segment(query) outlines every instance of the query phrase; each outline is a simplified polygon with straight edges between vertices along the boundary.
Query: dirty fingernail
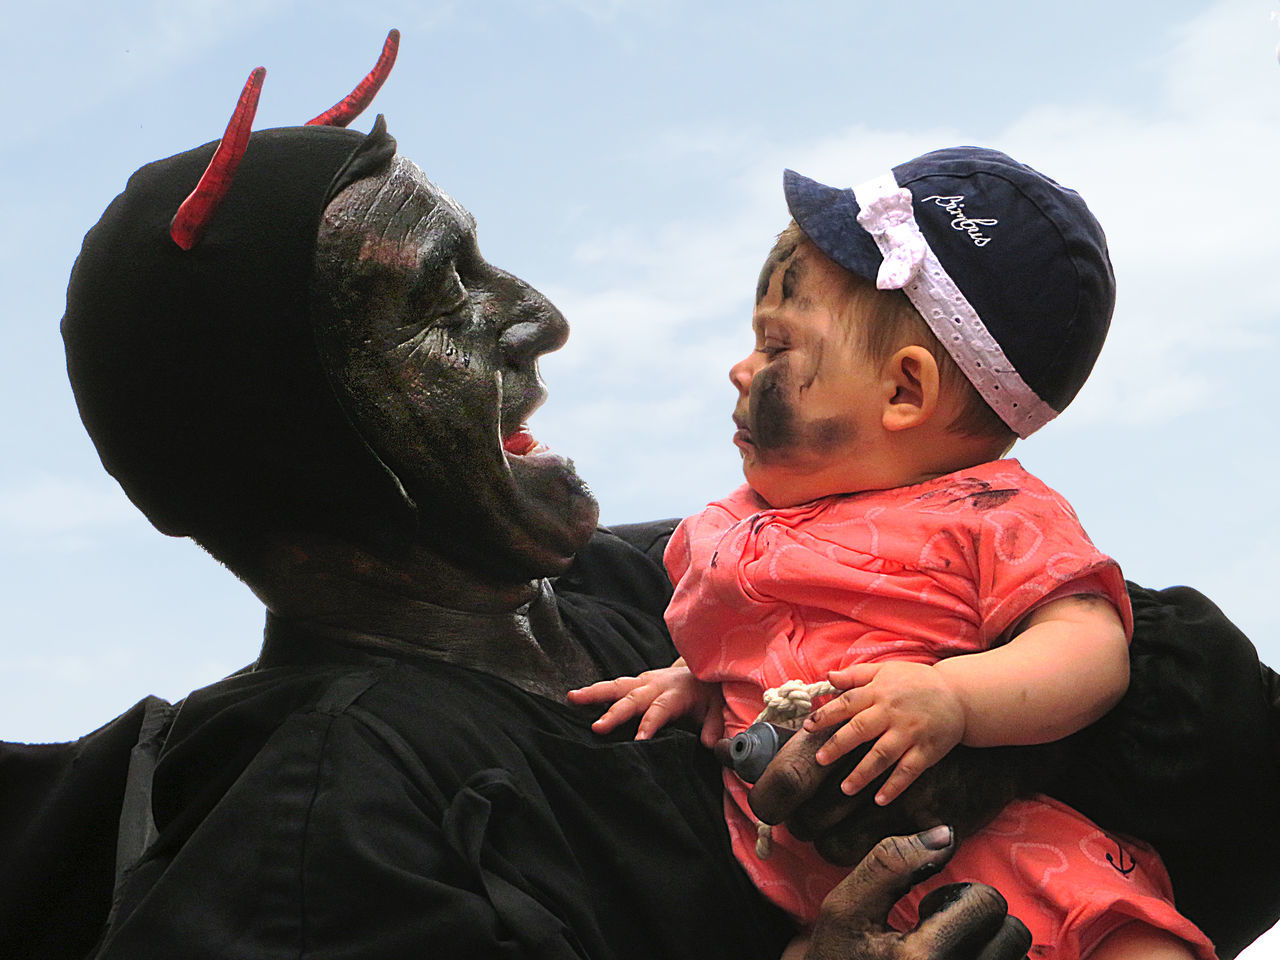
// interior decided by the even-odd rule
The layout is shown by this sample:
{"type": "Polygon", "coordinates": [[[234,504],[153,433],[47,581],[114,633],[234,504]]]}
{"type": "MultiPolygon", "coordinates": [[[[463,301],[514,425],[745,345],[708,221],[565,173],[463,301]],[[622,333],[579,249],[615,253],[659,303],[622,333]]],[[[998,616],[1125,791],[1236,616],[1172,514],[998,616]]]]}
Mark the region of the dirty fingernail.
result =
{"type": "Polygon", "coordinates": [[[923,846],[929,850],[941,850],[950,846],[953,841],[953,832],[950,826],[944,825],[939,825],[919,834],[919,838],[923,846]]]}

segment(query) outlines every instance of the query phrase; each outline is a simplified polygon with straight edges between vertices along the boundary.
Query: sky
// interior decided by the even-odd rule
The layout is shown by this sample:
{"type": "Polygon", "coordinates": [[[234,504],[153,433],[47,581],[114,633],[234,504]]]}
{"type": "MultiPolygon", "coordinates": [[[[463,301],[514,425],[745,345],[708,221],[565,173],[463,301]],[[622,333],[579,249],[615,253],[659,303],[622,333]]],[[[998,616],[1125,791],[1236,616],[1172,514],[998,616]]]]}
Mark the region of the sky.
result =
{"type": "MultiPolygon", "coordinates": [[[[40,741],[76,738],[150,693],[174,699],[255,659],[263,613],[254,595],[194,546],[154,532],[103,471],[74,410],[58,332],[67,278],[85,232],[140,164],[219,137],[249,70],[268,68],[256,128],[302,123],[345,95],[373,64],[389,27],[403,31],[399,63],[359,130],[383,112],[402,152],[476,216],[484,255],[547,293],[571,321],[570,344],[541,364],[552,396],[530,425],[536,436],[572,458],[599,498],[605,523],[685,515],[740,483],[727,368],[748,351],[755,273],[787,217],[780,184],[785,166],[839,187],[856,185],[927,149],[965,143],[998,147],[1081,192],[1107,230],[1120,293],[1110,336],[1090,382],[1062,417],[1014,449],[1016,457],[1072,501],[1094,541],[1143,586],[1193,585],[1211,597],[1254,640],[1264,660],[1280,667],[1280,609],[1273,601],[1280,535],[1275,411],[1280,409],[1280,235],[1274,176],[1280,154],[1280,4],[1258,0],[1078,0],[1069,5],[1006,0],[791,0],[471,0],[467,2],[230,0],[50,0],[8,9],[0,56],[10,106],[1,143],[0,326],[8,346],[0,358],[0,739],[40,741]]],[[[1247,952],[1250,960],[1280,955],[1280,936],[1247,952]]]]}

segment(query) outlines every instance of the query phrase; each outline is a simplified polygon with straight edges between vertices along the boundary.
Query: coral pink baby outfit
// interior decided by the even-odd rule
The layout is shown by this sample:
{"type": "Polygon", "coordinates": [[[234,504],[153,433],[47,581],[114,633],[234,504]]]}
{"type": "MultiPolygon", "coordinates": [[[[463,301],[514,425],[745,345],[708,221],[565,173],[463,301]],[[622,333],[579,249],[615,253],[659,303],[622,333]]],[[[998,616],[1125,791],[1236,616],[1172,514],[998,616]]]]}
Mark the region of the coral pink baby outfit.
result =
{"type": "MultiPolygon", "coordinates": [[[[1133,619],[1119,566],[1092,546],[1067,501],[1012,461],[1002,459],[907,487],[826,498],[793,508],[770,509],[746,486],[680,523],[664,556],[675,590],[666,618],[678,650],[698,678],[721,686],[727,736],[751,724],[761,710],[764,690],[794,679],[813,683],[848,664],[903,660],[932,663],[949,656],[985,651],[1004,642],[1027,615],[1047,600],[1078,594],[1104,595],[1117,607],[1129,635],[1133,619]]],[[[904,898],[890,919],[903,926],[913,923],[916,903],[932,887],[961,878],[996,884],[1034,936],[1033,957],[1082,957],[1105,935],[1134,917],[1172,931],[1212,958],[1208,939],[1174,910],[1164,870],[1154,852],[1126,841],[1123,849],[1084,816],[1048,798],[1013,803],[996,821],[965,843],[945,871],[904,898]]],[[[742,781],[726,770],[726,814],[736,856],[764,894],[805,923],[811,923],[823,898],[848,871],[822,861],[810,847],[776,827],[771,859],[762,862],[755,854],[756,829],[742,781]]]]}

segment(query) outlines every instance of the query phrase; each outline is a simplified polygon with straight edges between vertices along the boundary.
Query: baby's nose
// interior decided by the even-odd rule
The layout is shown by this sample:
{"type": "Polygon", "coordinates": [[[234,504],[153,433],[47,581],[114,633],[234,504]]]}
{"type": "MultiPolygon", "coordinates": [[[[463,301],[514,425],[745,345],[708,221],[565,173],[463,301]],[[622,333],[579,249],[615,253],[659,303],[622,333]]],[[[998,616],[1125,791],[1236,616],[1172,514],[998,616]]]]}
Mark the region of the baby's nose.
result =
{"type": "Polygon", "coordinates": [[[747,393],[754,371],[750,355],[734,364],[730,369],[729,376],[731,383],[742,393],[747,393]]]}

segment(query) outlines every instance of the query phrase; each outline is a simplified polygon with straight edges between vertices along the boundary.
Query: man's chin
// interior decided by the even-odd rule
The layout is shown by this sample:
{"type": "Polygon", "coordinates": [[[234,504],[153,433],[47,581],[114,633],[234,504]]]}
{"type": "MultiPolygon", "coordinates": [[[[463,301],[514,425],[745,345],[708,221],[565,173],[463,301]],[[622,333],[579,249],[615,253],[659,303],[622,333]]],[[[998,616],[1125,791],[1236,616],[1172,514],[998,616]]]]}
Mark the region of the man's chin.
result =
{"type": "Polygon", "coordinates": [[[536,576],[555,576],[567,569],[576,553],[588,542],[595,531],[600,508],[589,488],[576,473],[572,461],[543,447],[536,452],[522,456],[507,455],[507,462],[515,484],[517,501],[510,547],[527,563],[529,574],[536,576]]]}

